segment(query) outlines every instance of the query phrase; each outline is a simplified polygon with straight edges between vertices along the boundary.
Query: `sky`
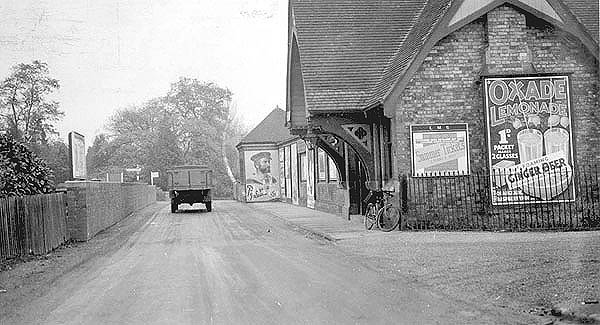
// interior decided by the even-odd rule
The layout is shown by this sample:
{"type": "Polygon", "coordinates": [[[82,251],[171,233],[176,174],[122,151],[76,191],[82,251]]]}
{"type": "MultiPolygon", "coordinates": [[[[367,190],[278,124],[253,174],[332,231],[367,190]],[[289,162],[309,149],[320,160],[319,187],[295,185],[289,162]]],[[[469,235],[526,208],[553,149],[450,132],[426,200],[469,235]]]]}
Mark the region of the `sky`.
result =
{"type": "Polygon", "coordinates": [[[285,108],[287,41],[287,1],[283,0],[59,0],[1,0],[0,5],[0,78],[6,78],[15,64],[38,60],[48,63],[51,76],[59,80],[60,88],[54,95],[65,115],[56,126],[60,138],[66,142],[68,132],[75,131],[86,136],[86,146],[91,146],[94,136],[104,131],[109,118],[116,110],[141,104],[148,100],[165,94],[172,83],[183,76],[216,83],[233,91],[233,103],[238,115],[249,129],[257,124],[276,106],[285,108]]]}

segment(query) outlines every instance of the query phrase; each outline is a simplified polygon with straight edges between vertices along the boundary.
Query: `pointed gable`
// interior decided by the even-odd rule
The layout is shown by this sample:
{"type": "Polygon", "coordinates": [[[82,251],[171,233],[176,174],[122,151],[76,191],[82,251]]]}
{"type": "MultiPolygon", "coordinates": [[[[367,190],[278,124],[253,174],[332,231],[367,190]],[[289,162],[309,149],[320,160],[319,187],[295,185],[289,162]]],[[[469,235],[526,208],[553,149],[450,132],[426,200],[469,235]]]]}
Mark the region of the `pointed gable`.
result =
{"type": "Polygon", "coordinates": [[[271,111],[267,117],[266,117],[242,139],[238,145],[258,143],[269,143],[276,144],[293,138],[289,131],[285,126],[285,111],[277,107],[271,111]]]}
{"type": "MultiPolygon", "coordinates": [[[[457,23],[471,15],[476,13],[492,3],[497,2],[496,0],[464,0],[461,4],[456,12],[452,18],[449,25],[451,26],[457,23]]],[[[534,9],[558,21],[563,22],[561,18],[549,3],[545,0],[520,0],[521,3],[534,9]]]]}

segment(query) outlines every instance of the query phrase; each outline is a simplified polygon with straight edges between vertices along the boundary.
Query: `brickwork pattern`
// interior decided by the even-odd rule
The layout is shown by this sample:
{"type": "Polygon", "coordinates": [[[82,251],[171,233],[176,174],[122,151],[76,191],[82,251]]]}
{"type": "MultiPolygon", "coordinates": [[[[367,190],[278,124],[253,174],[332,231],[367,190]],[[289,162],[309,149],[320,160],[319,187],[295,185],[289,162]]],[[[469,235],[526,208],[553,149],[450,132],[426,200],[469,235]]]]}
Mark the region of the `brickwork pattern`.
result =
{"type": "Polygon", "coordinates": [[[347,217],[349,212],[349,203],[348,192],[336,183],[317,183],[316,190],[316,197],[318,198],[315,203],[315,209],[321,211],[339,215],[343,217],[347,217]]]}
{"type": "Polygon", "coordinates": [[[487,29],[488,47],[486,53],[487,71],[492,74],[505,74],[513,72],[522,73],[527,68],[526,64],[530,61],[525,16],[514,8],[509,6],[502,6],[487,13],[487,29]]]}
{"type": "MultiPolygon", "coordinates": [[[[414,124],[457,123],[468,123],[471,171],[488,171],[487,133],[482,84],[480,77],[484,75],[506,75],[540,73],[570,74],[575,158],[576,164],[594,164],[600,157],[600,118],[597,113],[600,107],[598,98],[599,88],[598,60],[575,38],[541,20],[505,4],[493,10],[483,17],[465,26],[439,41],[433,48],[400,97],[396,109],[394,158],[396,175],[411,174],[411,159],[409,125],[414,124]]],[[[510,209],[495,207],[488,213],[504,215],[515,212],[510,209]]],[[[439,206],[451,210],[454,204],[444,198],[436,197],[437,202],[447,202],[439,206]]],[[[443,211],[433,211],[437,215],[446,215],[443,211]]]]}
{"type": "Polygon", "coordinates": [[[411,173],[411,159],[409,125],[417,124],[465,122],[469,123],[471,165],[473,170],[487,169],[486,121],[483,100],[483,92],[479,77],[484,74],[543,73],[571,73],[572,110],[577,161],[596,161],[600,156],[600,135],[598,127],[600,120],[597,111],[600,106],[598,101],[599,83],[598,63],[579,41],[548,25],[541,25],[539,21],[509,6],[505,5],[491,11],[488,15],[467,25],[438,42],[431,51],[402,94],[396,109],[396,144],[394,156],[397,175],[411,173]]]}
{"type": "Polygon", "coordinates": [[[571,110],[572,114],[575,148],[576,162],[596,162],[600,157],[600,115],[598,114],[600,86],[598,64],[593,55],[574,37],[554,28],[549,25],[541,25],[542,21],[537,23],[542,26],[527,28],[529,44],[533,55],[532,64],[537,73],[570,73],[571,90],[571,110]]]}
{"type": "Polygon", "coordinates": [[[485,116],[482,104],[482,93],[479,85],[480,75],[484,66],[485,48],[485,24],[483,20],[479,20],[464,27],[440,41],[432,50],[401,96],[396,112],[396,144],[395,148],[396,174],[411,173],[411,149],[409,128],[411,124],[427,124],[461,122],[469,122],[471,164],[477,166],[484,166],[486,161],[485,140],[485,116]]]}
{"type": "Polygon", "coordinates": [[[67,190],[67,230],[70,239],[81,241],[88,240],[101,231],[113,225],[130,214],[156,201],[156,188],[145,184],[96,182],[74,182],[66,184],[67,190]]]}

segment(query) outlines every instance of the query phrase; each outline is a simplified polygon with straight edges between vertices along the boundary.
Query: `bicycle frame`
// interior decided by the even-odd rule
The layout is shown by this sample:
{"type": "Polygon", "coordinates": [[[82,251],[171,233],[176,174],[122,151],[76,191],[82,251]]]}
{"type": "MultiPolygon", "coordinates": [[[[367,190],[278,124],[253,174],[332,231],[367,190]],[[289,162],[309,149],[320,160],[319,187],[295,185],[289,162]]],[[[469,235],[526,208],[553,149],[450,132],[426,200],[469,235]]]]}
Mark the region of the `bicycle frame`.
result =
{"type": "Polygon", "coordinates": [[[368,203],[364,218],[365,228],[368,230],[372,229],[373,225],[376,224],[378,229],[388,232],[397,227],[400,216],[400,211],[389,201],[394,195],[386,191],[382,191],[377,193],[372,192],[365,198],[365,202],[369,201],[375,201],[368,203]],[[376,197],[372,200],[372,195],[376,193],[376,197]]]}

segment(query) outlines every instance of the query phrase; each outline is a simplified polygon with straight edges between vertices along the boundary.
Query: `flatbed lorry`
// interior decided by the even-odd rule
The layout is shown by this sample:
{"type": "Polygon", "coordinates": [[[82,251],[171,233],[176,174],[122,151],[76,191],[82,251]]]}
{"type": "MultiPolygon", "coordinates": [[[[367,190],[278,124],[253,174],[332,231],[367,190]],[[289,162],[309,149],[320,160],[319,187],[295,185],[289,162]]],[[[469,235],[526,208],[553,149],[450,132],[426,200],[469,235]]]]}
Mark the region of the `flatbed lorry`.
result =
{"type": "Polygon", "coordinates": [[[169,195],[171,203],[171,213],[177,212],[179,204],[186,203],[191,206],[195,203],[204,203],[208,212],[212,211],[212,204],[211,187],[213,186],[212,177],[212,170],[206,166],[192,165],[184,165],[182,166],[174,166],[167,170],[169,195]]]}

